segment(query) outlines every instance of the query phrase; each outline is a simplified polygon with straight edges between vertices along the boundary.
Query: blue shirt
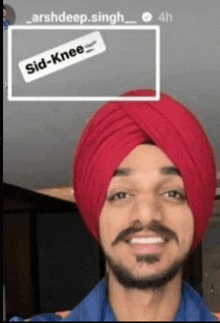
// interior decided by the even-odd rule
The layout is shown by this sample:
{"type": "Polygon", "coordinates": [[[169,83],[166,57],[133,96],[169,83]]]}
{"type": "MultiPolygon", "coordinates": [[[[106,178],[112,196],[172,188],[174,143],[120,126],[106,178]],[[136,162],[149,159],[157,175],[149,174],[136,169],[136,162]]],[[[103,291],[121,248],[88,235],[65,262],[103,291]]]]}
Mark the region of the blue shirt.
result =
{"type": "Polygon", "coordinates": [[[5,19],[3,19],[3,31],[7,30],[9,25],[10,25],[10,21],[5,19]]]}
{"type": "MultiPolygon", "coordinates": [[[[106,287],[106,278],[104,277],[94,288],[73,310],[69,311],[64,315],[60,314],[63,312],[42,314],[36,315],[24,321],[94,321],[116,321],[114,314],[111,308],[107,298],[106,287]]],[[[182,293],[181,302],[176,316],[174,321],[217,321],[210,309],[204,300],[189,284],[185,282],[182,286],[182,293]]],[[[14,317],[9,320],[12,321],[23,321],[25,320],[19,317],[14,317]]]]}

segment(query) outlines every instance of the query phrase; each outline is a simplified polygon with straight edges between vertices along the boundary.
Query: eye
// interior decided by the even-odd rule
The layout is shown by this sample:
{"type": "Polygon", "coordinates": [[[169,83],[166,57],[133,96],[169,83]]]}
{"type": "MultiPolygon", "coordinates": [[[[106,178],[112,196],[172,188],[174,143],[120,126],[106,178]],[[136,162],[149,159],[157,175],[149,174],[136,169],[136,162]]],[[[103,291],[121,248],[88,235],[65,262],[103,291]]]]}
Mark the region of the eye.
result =
{"type": "Polygon", "coordinates": [[[168,194],[168,197],[179,200],[183,200],[182,201],[186,199],[186,197],[184,193],[174,190],[172,190],[167,192],[164,194],[168,194]]]}
{"type": "Polygon", "coordinates": [[[119,193],[112,195],[114,196],[110,196],[109,200],[112,201],[123,199],[127,196],[127,193],[125,192],[117,192],[119,193]]]}

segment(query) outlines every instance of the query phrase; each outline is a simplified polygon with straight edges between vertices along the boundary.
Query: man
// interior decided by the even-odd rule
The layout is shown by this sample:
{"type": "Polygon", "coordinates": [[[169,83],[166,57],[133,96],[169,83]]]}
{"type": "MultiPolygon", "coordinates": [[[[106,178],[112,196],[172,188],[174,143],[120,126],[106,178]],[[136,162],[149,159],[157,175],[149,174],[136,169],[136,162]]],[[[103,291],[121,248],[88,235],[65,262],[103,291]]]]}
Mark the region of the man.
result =
{"type": "MultiPolygon", "coordinates": [[[[208,306],[198,293],[188,284],[182,281],[182,267],[188,256],[200,243],[211,216],[216,188],[216,167],[212,149],[205,132],[195,117],[182,103],[163,93],[159,102],[128,101],[118,103],[114,102],[105,104],[89,120],[82,134],[75,151],[73,187],[76,202],[85,224],[101,247],[106,258],[106,275],[72,312],[36,315],[28,320],[101,321],[217,321],[208,306]]],[[[123,94],[127,96],[154,96],[154,90],[134,90],[123,94]]],[[[14,321],[23,319],[14,317],[14,321]]]]}
{"type": "Polygon", "coordinates": [[[9,25],[10,25],[10,21],[8,20],[7,19],[7,10],[5,6],[3,4],[3,31],[7,30],[9,25]]]}

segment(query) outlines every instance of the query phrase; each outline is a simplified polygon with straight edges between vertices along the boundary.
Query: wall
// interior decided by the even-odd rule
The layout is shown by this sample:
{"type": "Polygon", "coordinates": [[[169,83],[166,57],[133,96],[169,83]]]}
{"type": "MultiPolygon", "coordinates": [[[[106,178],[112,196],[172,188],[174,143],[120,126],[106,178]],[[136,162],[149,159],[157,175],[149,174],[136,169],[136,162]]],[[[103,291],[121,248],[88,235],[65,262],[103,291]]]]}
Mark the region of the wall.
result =
{"type": "Polygon", "coordinates": [[[76,208],[72,203],[49,197],[24,189],[4,183],[3,188],[4,193],[3,220],[3,281],[5,288],[5,315],[7,320],[16,315],[27,318],[39,313],[49,313],[73,308],[89,293],[99,280],[103,272],[98,246],[86,229],[76,208]]]}
{"type": "MultiPolygon", "coordinates": [[[[66,0],[61,2],[47,1],[24,1],[8,0],[4,4],[8,6],[10,19],[14,25],[38,26],[47,24],[63,26],[65,23],[36,23],[28,24],[34,14],[47,14],[53,12],[58,15],[64,12],[68,14],[97,14],[101,13],[114,14],[118,12],[124,15],[125,21],[135,21],[143,26],[150,25],[159,25],[161,29],[161,88],[175,96],[189,106],[193,112],[197,114],[204,126],[216,150],[218,161],[220,160],[220,99],[219,90],[220,78],[219,41],[220,32],[219,28],[220,2],[216,0],[205,1],[197,0],[176,1],[170,0],[142,0],[134,1],[128,0],[108,1],[94,0],[74,1],[66,0]],[[141,17],[143,12],[152,12],[153,18],[150,23],[145,23],[141,17]],[[168,15],[168,19],[163,21],[158,19],[162,12],[168,15]]],[[[79,135],[88,117],[103,102],[68,102],[8,101],[7,95],[8,31],[3,32],[4,51],[4,173],[4,181],[22,187],[32,189],[63,185],[69,185],[71,178],[71,171],[72,155],[79,135]]],[[[150,33],[133,32],[105,31],[101,32],[107,46],[106,52],[30,83],[25,83],[22,77],[17,64],[24,59],[81,36],[85,32],[79,31],[75,32],[71,31],[16,31],[13,35],[12,74],[13,78],[12,95],[38,96],[57,95],[113,95],[118,96],[122,92],[132,87],[143,87],[154,86],[155,82],[154,39],[150,33]]],[[[66,23],[66,26],[76,26],[80,23],[66,23]]],[[[118,25],[134,26],[119,21],[118,25]]],[[[100,22],[105,25],[116,26],[108,22],[100,22]]],[[[82,26],[92,24],[88,22],[82,26]]],[[[93,23],[97,27],[100,23],[93,23]]]]}

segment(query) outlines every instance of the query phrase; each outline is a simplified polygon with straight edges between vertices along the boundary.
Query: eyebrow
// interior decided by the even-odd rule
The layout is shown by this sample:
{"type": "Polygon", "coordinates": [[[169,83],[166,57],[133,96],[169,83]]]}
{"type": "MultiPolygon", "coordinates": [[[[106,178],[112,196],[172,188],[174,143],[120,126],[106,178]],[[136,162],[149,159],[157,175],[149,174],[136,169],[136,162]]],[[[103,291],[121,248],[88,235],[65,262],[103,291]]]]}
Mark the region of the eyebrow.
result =
{"type": "MultiPolygon", "coordinates": [[[[172,166],[165,166],[159,169],[159,174],[164,175],[174,175],[182,177],[180,172],[176,167],[172,166]]],[[[113,177],[120,176],[128,176],[133,175],[131,174],[135,172],[130,168],[119,168],[114,172],[113,177]]]]}

